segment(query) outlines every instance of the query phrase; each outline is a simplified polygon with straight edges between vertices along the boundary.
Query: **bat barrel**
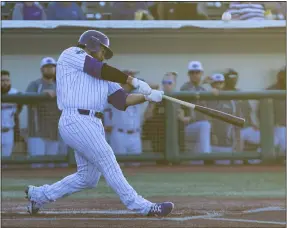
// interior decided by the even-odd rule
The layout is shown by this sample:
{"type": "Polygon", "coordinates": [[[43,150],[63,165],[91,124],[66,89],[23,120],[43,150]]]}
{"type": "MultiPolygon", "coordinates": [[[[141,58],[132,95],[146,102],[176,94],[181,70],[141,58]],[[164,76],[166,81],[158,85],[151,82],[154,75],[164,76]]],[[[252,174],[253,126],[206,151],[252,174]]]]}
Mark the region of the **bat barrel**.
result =
{"type": "Polygon", "coordinates": [[[223,121],[239,127],[243,127],[245,124],[245,119],[239,117],[226,113],[213,109],[197,105],[195,105],[195,110],[211,117],[222,120],[223,121]]]}

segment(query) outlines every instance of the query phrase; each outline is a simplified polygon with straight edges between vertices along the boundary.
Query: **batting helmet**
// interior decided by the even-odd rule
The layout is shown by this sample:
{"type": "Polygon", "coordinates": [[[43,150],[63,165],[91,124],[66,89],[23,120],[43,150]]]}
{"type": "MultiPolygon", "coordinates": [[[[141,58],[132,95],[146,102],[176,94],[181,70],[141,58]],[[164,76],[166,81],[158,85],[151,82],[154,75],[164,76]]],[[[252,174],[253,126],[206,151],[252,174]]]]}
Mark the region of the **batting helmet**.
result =
{"type": "Polygon", "coordinates": [[[113,54],[112,50],[109,47],[109,38],[104,34],[98,31],[94,30],[90,30],[86,31],[81,35],[79,39],[78,44],[85,46],[88,50],[92,52],[96,52],[99,51],[101,46],[102,46],[106,49],[105,58],[105,59],[109,59],[112,58],[113,54]]]}

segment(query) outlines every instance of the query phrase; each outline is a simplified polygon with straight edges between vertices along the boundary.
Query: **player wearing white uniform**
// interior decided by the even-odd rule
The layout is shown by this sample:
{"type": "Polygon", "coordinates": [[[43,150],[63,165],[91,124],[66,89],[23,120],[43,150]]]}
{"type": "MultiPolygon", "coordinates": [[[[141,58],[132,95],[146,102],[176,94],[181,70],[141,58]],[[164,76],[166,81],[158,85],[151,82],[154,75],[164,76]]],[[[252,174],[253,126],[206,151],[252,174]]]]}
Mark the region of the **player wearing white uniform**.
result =
{"type": "MultiPolygon", "coordinates": [[[[2,156],[11,156],[13,150],[14,144],[14,128],[15,124],[14,119],[16,113],[17,115],[17,104],[7,103],[1,103],[1,134],[2,132],[1,139],[1,152],[2,156]]],[[[11,86],[10,75],[8,71],[1,71],[1,93],[2,95],[9,94],[15,94],[18,92],[15,88],[11,88],[11,86]]]]}
{"type": "MultiPolygon", "coordinates": [[[[196,147],[195,152],[211,153],[210,140],[211,126],[209,121],[207,117],[201,113],[196,113],[192,110],[186,110],[189,112],[189,116],[184,120],[187,125],[185,128],[186,136],[186,141],[192,142],[196,142],[196,147]]],[[[184,84],[180,89],[182,91],[203,91],[207,90],[201,85],[201,78],[204,71],[202,65],[199,61],[191,61],[188,66],[188,71],[189,81],[184,84]]],[[[207,106],[207,102],[198,100],[193,102],[198,105],[207,106]]]]}
{"type": "MultiPolygon", "coordinates": [[[[141,113],[143,104],[139,104],[132,106],[128,107],[125,111],[121,111],[113,107],[112,107],[112,121],[111,146],[115,153],[124,155],[131,154],[142,154],[141,129],[141,113]]],[[[130,87],[132,86],[121,84],[122,88],[128,93],[136,93],[137,91],[130,87]]],[[[123,72],[134,77],[138,72],[129,70],[124,70],[123,72]]],[[[133,163],[136,164],[138,163],[133,163]]]]}
{"type": "MultiPolygon", "coordinates": [[[[273,99],[274,117],[274,146],[278,147],[281,153],[286,153],[286,100],[281,100],[273,99]]],[[[261,135],[260,131],[260,127],[255,124],[251,124],[254,125],[241,130],[241,147],[244,148],[245,141],[246,142],[259,145],[260,143],[261,135]]],[[[269,90],[286,90],[286,70],[284,69],[278,72],[277,77],[277,82],[273,85],[267,88],[269,90]]],[[[257,118],[260,119],[260,110],[258,105],[257,118]]],[[[258,151],[262,151],[259,148],[258,151]]]]}
{"type": "Polygon", "coordinates": [[[113,107],[112,110],[112,125],[113,127],[111,135],[111,146],[113,150],[116,154],[125,154],[123,155],[132,154],[141,154],[142,150],[141,135],[141,113],[142,107],[140,103],[139,105],[135,105],[128,107],[125,111],[121,111],[113,107]]]}
{"type": "Polygon", "coordinates": [[[112,150],[105,139],[104,129],[100,118],[107,102],[111,103],[115,107],[123,111],[128,106],[138,104],[146,101],[161,102],[163,91],[153,90],[144,82],[127,75],[103,62],[106,59],[111,58],[113,54],[109,47],[109,40],[107,36],[95,30],[90,30],[83,33],[80,38],[78,43],[78,47],[72,47],[63,51],[58,60],[56,77],[57,81],[57,100],[58,106],[62,113],[59,123],[59,130],[63,139],[70,147],[74,148],[77,165],[77,172],[51,185],[45,185],[38,187],[32,186],[28,186],[25,191],[29,202],[27,211],[31,214],[36,214],[43,205],[87,188],[92,188],[96,187],[102,173],[108,184],[116,193],[127,208],[143,215],[158,216],[166,216],[171,212],[174,206],[172,202],[157,203],[153,203],[140,196],[128,183],[123,174],[112,150]],[[131,94],[127,95],[118,83],[127,83],[138,89],[140,94],[131,94]]]}
{"type": "Polygon", "coordinates": [[[106,141],[110,144],[111,133],[112,129],[112,106],[111,104],[107,104],[103,112],[103,125],[104,125],[106,141]]]}
{"type": "MultiPolygon", "coordinates": [[[[28,152],[30,156],[56,155],[59,151],[59,144],[58,129],[57,124],[60,117],[60,113],[57,107],[56,103],[42,103],[35,105],[28,105],[28,118],[29,122],[28,135],[29,135],[27,144],[28,148],[28,152]]],[[[50,57],[46,57],[41,60],[40,66],[41,68],[42,77],[29,83],[26,92],[30,93],[47,94],[51,97],[56,97],[56,85],[55,81],[56,67],[56,60],[50,57]]],[[[36,168],[45,166],[43,164],[32,164],[32,167],[36,168]]],[[[55,164],[51,163],[47,165],[50,167],[54,167],[55,164]]]]}

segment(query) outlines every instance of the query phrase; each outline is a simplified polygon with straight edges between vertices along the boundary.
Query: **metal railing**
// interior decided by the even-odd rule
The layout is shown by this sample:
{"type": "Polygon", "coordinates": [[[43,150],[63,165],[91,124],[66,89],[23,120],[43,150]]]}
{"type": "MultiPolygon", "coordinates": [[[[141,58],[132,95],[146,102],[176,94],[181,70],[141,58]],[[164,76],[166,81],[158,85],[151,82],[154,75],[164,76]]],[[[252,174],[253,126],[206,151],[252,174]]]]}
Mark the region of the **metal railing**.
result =
{"type": "MultiPolygon", "coordinates": [[[[162,153],[145,152],[139,155],[116,155],[118,161],[154,161],[165,160],[172,163],[188,160],[232,160],[261,159],[266,162],[278,159],[278,157],[274,148],[274,134],[272,130],[274,126],[273,99],[286,99],[286,91],[264,90],[248,92],[238,91],[235,92],[227,91],[220,92],[218,96],[214,96],[211,92],[202,92],[198,93],[192,92],[178,92],[167,95],[187,101],[200,100],[260,100],[260,116],[261,146],[262,152],[237,152],[227,153],[193,154],[180,151],[178,131],[172,129],[178,129],[178,124],[176,111],[171,102],[165,102],[166,121],[165,140],[165,151],[161,152],[162,153]]],[[[27,156],[20,156],[2,157],[2,164],[16,164],[45,163],[53,162],[58,163],[67,162],[72,165],[75,164],[73,152],[70,148],[67,156],[27,156]]],[[[35,104],[43,102],[55,102],[56,98],[50,98],[49,96],[29,93],[24,94],[8,95],[2,96],[1,103],[35,104]]]]}
{"type": "MultiPolygon", "coordinates": [[[[244,152],[236,151],[232,153],[221,153],[199,154],[181,153],[178,142],[174,141],[179,139],[177,132],[173,130],[178,128],[176,118],[176,114],[173,105],[169,102],[166,103],[166,110],[168,114],[166,119],[166,123],[168,127],[166,131],[166,160],[171,161],[178,162],[186,160],[235,160],[240,159],[244,160],[251,159],[262,159],[263,163],[268,163],[276,161],[278,159],[278,155],[275,151],[274,144],[274,130],[273,132],[274,124],[273,99],[286,99],[286,91],[270,90],[245,92],[241,91],[222,91],[216,96],[209,92],[177,92],[170,95],[176,98],[187,101],[202,100],[259,100],[260,115],[259,119],[260,123],[260,145],[262,150],[261,153],[255,152],[244,152]]],[[[282,107],[283,110],[286,107],[282,107]]]]}

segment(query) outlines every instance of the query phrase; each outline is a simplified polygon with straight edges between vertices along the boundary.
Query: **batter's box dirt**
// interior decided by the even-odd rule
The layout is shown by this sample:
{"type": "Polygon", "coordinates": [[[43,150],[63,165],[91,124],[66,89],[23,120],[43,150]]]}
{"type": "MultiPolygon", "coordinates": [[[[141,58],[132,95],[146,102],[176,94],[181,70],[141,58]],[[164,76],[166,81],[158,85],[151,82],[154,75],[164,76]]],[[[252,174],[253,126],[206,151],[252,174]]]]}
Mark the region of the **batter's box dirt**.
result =
{"type": "Polygon", "coordinates": [[[11,213],[9,213],[7,209],[2,212],[2,223],[3,227],[27,227],[31,228],[38,227],[42,228],[47,227],[53,227],[57,228],[64,227],[126,227],[130,228],[135,227],[175,227],[244,227],[285,227],[286,225],[284,218],[284,209],[277,207],[256,208],[251,210],[239,211],[227,211],[224,213],[219,213],[212,211],[203,213],[203,211],[197,212],[195,211],[188,216],[184,216],[179,213],[172,213],[168,218],[155,218],[136,215],[132,212],[124,210],[91,210],[87,209],[77,210],[70,210],[62,208],[62,210],[50,208],[41,212],[42,213],[36,216],[31,216],[23,211],[24,207],[18,206],[18,210],[11,213]]]}

